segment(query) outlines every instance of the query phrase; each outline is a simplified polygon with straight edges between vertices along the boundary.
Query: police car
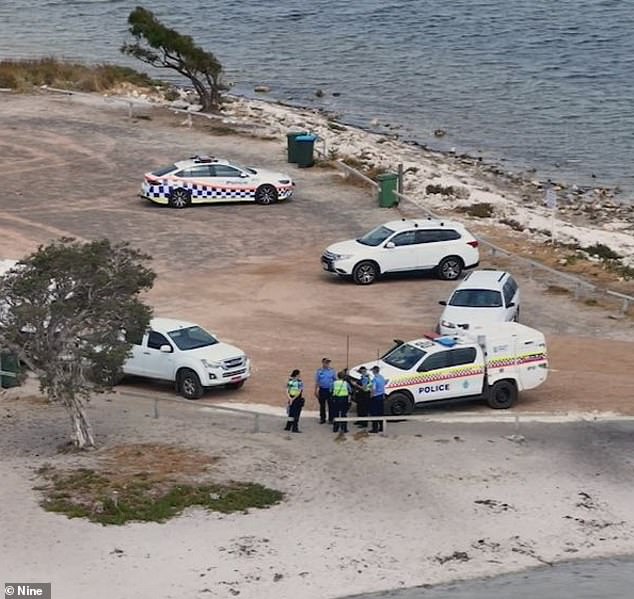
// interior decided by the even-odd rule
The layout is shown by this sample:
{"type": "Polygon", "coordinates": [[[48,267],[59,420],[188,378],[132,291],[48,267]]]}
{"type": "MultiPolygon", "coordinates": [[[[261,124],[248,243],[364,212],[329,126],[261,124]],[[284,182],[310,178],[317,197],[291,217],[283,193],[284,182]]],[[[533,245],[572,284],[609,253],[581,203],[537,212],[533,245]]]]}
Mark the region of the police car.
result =
{"type": "Polygon", "coordinates": [[[255,202],[259,204],[266,205],[291,198],[294,187],[292,179],[286,174],[250,167],[243,167],[212,156],[197,155],[145,174],[140,193],[141,197],[157,204],[161,204],[180,209],[196,204],[223,202],[255,202]]]}
{"type": "Polygon", "coordinates": [[[453,336],[432,334],[407,342],[400,341],[377,361],[368,362],[351,369],[350,374],[354,377],[360,376],[358,370],[362,365],[369,369],[376,364],[380,367],[381,374],[387,379],[385,407],[385,414],[400,415],[411,413],[416,405],[436,401],[468,398],[485,400],[490,407],[498,409],[511,407],[515,402],[520,391],[537,387],[546,380],[548,372],[547,350],[544,335],[536,330],[515,322],[506,322],[489,325],[475,325],[469,330],[453,336]]]}

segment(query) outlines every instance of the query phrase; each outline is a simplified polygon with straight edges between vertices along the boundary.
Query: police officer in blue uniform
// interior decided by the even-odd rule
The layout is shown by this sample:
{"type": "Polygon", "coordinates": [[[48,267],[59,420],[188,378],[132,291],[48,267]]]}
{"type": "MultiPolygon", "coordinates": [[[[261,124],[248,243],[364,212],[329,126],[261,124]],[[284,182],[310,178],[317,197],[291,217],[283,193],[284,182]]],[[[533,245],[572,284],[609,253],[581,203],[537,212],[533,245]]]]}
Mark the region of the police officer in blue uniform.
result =
{"type": "Polygon", "coordinates": [[[334,409],[332,403],[332,386],[337,378],[337,373],[331,366],[331,360],[327,358],[323,358],[321,368],[317,369],[315,377],[315,397],[319,400],[320,414],[320,424],[326,423],[326,417],[329,423],[333,423],[333,415],[334,409]]]}
{"type": "MultiPolygon", "coordinates": [[[[384,408],[385,388],[388,382],[380,373],[380,367],[376,365],[372,367],[372,386],[370,402],[369,406],[370,416],[384,416],[384,408]]],[[[378,433],[383,431],[383,422],[380,420],[374,420],[372,423],[371,433],[378,433]]]]}

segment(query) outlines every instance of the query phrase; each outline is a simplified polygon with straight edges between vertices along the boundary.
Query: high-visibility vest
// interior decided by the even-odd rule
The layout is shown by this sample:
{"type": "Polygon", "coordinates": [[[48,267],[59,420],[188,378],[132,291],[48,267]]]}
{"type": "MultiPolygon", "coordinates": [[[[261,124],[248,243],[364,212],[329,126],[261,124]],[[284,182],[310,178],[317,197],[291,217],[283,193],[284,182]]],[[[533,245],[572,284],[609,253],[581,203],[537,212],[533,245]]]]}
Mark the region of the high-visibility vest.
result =
{"type": "Polygon", "coordinates": [[[300,380],[294,379],[290,379],[287,384],[288,394],[291,398],[296,398],[301,394],[302,388],[302,384],[300,380]]]}
{"type": "Polygon", "coordinates": [[[349,393],[348,388],[347,382],[344,380],[337,379],[339,380],[334,381],[333,386],[333,397],[347,397],[349,393]]]}

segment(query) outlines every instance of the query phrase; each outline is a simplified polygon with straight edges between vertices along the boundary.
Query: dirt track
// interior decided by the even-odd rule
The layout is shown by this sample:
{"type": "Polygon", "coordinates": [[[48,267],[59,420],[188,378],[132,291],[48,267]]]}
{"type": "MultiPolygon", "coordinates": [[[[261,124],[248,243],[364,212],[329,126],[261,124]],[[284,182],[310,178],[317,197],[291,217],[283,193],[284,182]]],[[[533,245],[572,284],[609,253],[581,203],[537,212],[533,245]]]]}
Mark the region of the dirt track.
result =
{"type": "MultiPolygon", "coordinates": [[[[63,235],[84,239],[103,237],[127,241],[153,255],[158,279],[150,298],[157,314],[196,321],[247,351],[253,358],[256,373],[241,392],[210,392],[204,398],[281,404],[281,388],[290,369],[299,366],[308,382],[322,355],[330,355],[338,367],[346,361],[346,335],[350,336],[350,365],[370,358],[396,338],[412,338],[433,327],[440,311],[437,301],[446,297],[454,285],[423,276],[396,278],[364,289],[328,276],[320,271],[319,255],[326,244],[353,236],[378,223],[400,217],[397,212],[378,209],[371,191],[342,183],[332,169],[299,170],[286,164],[284,142],[186,129],[178,116],[154,113],[151,120],[127,120],[125,110],[99,104],[99,109],[65,99],[5,95],[0,106],[0,156],[4,171],[0,218],[0,258],[19,258],[41,244],[63,235]],[[290,172],[298,184],[294,201],[268,207],[249,205],[208,206],[179,211],[151,206],[136,196],[144,171],[200,151],[290,172]]],[[[634,350],[631,321],[615,321],[604,309],[573,302],[569,297],[545,294],[545,285],[514,269],[522,287],[522,320],[548,334],[553,373],[545,386],[524,395],[517,410],[613,410],[634,415],[634,350]]],[[[144,389],[164,392],[164,388],[135,382],[144,389]]],[[[482,266],[497,265],[487,257],[482,266]]]]}

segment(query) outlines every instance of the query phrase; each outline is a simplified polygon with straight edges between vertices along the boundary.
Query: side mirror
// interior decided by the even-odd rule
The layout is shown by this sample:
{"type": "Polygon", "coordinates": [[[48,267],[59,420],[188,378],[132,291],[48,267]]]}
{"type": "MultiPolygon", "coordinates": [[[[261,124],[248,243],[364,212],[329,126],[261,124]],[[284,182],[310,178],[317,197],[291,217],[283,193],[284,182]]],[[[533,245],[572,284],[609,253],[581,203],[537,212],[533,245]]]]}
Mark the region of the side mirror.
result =
{"type": "Polygon", "coordinates": [[[396,247],[394,242],[390,241],[386,243],[384,247],[388,249],[390,249],[396,247]]]}
{"type": "Polygon", "coordinates": [[[162,345],[159,350],[162,353],[172,353],[172,349],[170,345],[166,344],[164,345],[162,345]]]}
{"type": "Polygon", "coordinates": [[[247,173],[243,172],[240,173],[240,178],[248,178],[249,175],[247,173]]]}
{"type": "Polygon", "coordinates": [[[513,302],[509,302],[511,303],[507,304],[507,308],[511,308],[515,306],[515,303],[513,302]]]}
{"type": "Polygon", "coordinates": [[[442,300],[437,303],[440,305],[445,306],[447,305],[447,301],[443,300],[442,300]]]}

